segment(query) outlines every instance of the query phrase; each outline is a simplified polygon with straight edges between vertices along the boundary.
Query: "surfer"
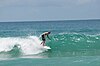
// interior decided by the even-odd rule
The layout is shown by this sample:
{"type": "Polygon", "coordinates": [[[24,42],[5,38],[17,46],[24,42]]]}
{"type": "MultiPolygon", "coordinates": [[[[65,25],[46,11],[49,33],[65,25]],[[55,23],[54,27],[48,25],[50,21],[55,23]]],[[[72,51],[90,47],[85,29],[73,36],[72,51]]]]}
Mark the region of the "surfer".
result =
{"type": "Polygon", "coordinates": [[[41,36],[42,38],[42,42],[40,43],[44,45],[42,46],[45,46],[46,37],[46,35],[48,39],[50,39],[48,35],[52,32],[44,32],[41,36]]]}

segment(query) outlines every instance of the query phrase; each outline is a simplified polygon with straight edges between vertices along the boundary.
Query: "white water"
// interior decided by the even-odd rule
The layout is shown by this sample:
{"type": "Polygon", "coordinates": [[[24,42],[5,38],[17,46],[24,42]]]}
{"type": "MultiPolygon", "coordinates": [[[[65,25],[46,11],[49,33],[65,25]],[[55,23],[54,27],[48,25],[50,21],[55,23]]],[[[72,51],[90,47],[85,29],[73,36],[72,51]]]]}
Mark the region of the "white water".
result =
{"type": "Polygon", "coordinates": [[[10,37],[4,38],[0,38],[0,52],[6,52],[11,51],[14,47],[15,45],[18,46],[21,52],[26,55],[31,54],[37,54],[45,51],[48,49],[43,49],[43,46],[39,44],[41,43],[41,42],[38,37],[34,36],[30,36],[28,37],[23,38],[17,37],[10,37]]]}

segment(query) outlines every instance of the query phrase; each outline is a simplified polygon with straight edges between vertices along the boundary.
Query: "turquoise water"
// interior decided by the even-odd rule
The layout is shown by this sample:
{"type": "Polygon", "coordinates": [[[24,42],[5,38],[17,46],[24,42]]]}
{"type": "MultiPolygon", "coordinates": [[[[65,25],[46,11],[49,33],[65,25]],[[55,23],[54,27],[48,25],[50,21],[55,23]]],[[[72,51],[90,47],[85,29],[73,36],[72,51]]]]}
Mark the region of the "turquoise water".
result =
{"type": "Polygon", "coordinates": [[[29,66],[27,65],[34,66],[62,66],[60,65],[67,66],[100,66],[100,20],[69,20],[67,21],[38,21],[34,22],[30,21],[22,22],[0,22],[0,66],[29,66]],[[40,34],[41,34],[46,31],[51,31],[50,37],[51,39],[52,40],[48,40],[47,38],[46,45],[51,47],[51,50],[43,49],[44,48],[40,45],[41,41],[41,38],[39,38],[40,34]]]}

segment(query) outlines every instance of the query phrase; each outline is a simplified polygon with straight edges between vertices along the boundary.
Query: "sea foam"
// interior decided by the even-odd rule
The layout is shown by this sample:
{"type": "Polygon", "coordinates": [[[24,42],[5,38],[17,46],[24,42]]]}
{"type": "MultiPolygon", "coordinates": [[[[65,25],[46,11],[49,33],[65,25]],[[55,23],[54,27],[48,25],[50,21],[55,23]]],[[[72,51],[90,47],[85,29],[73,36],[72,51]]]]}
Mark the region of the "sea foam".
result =
{"type": "Polygon", "coordinates": [[[0,38],[0,52],[8,52],[12,50],[13,50],[13,49],[15,46],[19,48],[20,52],[26,55],[31,54],[38,54],[47,50],[42,48],[44,47],[41,45],[39,44],[41,44],[41,40],[36,36],[29,36],[27,37],[12,37],[0,38]]]}

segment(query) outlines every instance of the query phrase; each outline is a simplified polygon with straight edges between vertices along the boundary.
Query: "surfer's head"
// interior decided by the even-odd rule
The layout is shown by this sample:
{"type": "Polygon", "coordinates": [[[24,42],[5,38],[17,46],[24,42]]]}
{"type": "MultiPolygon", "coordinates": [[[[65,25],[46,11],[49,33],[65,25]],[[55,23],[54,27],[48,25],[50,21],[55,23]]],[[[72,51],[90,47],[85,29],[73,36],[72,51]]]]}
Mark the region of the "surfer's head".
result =
{"type": "Polygon", "coordinates": [[[49,35],[51,32],[48,32],[49,35]]]}

